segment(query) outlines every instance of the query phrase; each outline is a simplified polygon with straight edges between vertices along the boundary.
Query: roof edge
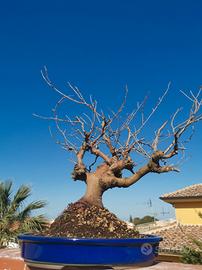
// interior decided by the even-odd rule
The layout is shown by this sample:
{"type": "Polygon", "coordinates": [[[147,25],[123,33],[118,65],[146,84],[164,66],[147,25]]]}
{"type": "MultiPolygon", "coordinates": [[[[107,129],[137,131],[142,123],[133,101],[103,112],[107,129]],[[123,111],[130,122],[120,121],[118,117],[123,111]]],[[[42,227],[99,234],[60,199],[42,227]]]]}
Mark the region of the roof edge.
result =
{"type": "Polygon", "coordinates": [[[164,201],[169,203],[176,202],[192,202],[190,201],[195,202],[202,202],[202,196],[198,196],[198,197],[193,196],[191,197],[160,197],[158,198],[164,201]]]}

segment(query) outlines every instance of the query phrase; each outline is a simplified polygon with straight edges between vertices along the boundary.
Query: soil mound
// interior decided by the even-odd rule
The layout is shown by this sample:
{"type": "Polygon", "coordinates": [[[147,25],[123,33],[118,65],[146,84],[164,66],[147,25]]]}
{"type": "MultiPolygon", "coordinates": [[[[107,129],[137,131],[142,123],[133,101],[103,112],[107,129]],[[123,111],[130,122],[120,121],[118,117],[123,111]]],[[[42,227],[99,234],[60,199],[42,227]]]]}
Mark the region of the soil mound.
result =
{"type": "Polygon", "coordinates": [[[118,219],[114,214],[110,213],[107,209],[94,206],[88,204],[83,202],[78,202],[71,204],[63,211],[61,215],[57,217],[48,230],[44,235],[51,236],[67,237],[76,238],[128,238],[141,237],[137,231],[128,228],[126,223],[118,219]]]}

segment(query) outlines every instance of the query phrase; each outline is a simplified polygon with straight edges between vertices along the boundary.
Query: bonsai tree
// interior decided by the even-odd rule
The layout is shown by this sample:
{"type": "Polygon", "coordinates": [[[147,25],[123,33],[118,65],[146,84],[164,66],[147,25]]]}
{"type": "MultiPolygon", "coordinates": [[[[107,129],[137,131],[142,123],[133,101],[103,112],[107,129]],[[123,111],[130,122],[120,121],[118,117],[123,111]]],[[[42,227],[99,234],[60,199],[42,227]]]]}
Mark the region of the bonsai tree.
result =
{"type": "Polygon", "coordinates": [[[146,117],[143,112],[146,100],[146,98],[134,108],[132,112],[122,117],[126,101],[128,90],[126,86],[124,98],[122,103],[116,112],[107,113],[99,109],[97,101],[90,96],[89,100],[84,97],[78,87],[74,86],[69,83],[69,87],[73,95],[64,92],[58,88],[50,79],[46,68],[42,71],[42,75],[47,84],[59,95],[59,99],[52,111],[52,116],[47,117],[36,115],[44,119],[55,121],[56,133],[50,128],[51,134],[59,145],[65,150],[73,154],[75,163],[72,174],[73,181],[82,181],[86,186],[86,192],[78,202],[100,208],[104,208],[102,199],[103,193],[112,188],[127,188],[134,184],[146,175],[151,173],[155,173],[159,174],[171,172],[179,172],[179,168],[169,163],[172,158],[185,151],[184,144],[191,139],[192,135],[188,130],[194,126],[194,124],[202,120],[202,114],[200,114],[200,108],[202,104],[200,95],[201,91],[200,89],[196,95],[190,92],[190,96],[183,92],[184,95],[190,103],[190,109],[188,113],[183,112],[184,119],[180,116],[181,121],[177,120],[182,110],[178,109],[163,122],[158,129],[154,131],[153,138],[148,141],[142,136],[143,128],[148,127],[148,122],[157,110],[167,94],[170,87],[170,83],[149,114],[146,117]],[[139,156],[144,158],[144,165],[138,165],[139,156]],[[125,171],[131,172],[131,176],[124,176],[125,171]],[[70,102],[66,110],[65,108],[66,102],[70,102]],[[184,139],[187,133],[188,138],[184,139]]]}
{"type": "Polygon", "coordinates": [[[0,248],[7,246],[9,242],[17,242],[17,235],[21,233],[35,232],[41,232],[48,225],[47,221],[43,215],[32,216],[32,211],[43,208],[45,205],[45,201],[35,201],[28,204],[24,206],[26,199],[30,198],[31,192],[31,188],[25,185],[20,186],[16,193],[12,196],[12,189],[13,183],[10,181],[6,181],[4,182],[0,182],[0,248]]]}

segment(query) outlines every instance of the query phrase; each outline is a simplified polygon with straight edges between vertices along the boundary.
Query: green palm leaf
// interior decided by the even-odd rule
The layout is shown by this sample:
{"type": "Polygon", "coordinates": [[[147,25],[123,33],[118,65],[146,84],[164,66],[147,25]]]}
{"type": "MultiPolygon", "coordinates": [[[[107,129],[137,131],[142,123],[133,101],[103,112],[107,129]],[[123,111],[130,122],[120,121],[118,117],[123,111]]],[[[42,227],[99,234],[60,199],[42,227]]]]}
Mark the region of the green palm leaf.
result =
{"type": "Polygon", "coordinates": [[[37,216],[36,216],[25,219],[22,225],[22,227],[23,231],[32,232],[39,232],[47,228],[48,226],[48,221],[45,217],[44,215],[39,215],[37,216]]]}
{"type": "Polygon", "coordinates": [[[46,206],[46,202],[44,201],[35,201],[33,202],[32,202],[25,207],[21,212],[19,212],[18,216],[19,220],[24,220],[26,218],[30,217],[30,215],[34,209],[35,210],[42,208],[46,206]]]}
{"type": "Polygon", "coordinates": [[[25,206],[26,199],[31,195],[31,187],[24,185],[20,186],[16,193],[12,196],[12,181],[7,181],[5,182],[0,182],[0,247],[6,246],[9,241],[17,241],[17,235],[21,233],[36,232],[40,232],[48,226],[48,222],[46,218],[42,215],[35,216],[31,213],[35,210],[43,208],[47,204],[43,201],[34,201],[25,206]]]}
{"type": "Polygon", "coordinates": [[[11,204],[11,208],[13,208],[17,210],[23,201],[28,198],[31,194],[31,188],[28,186],[22,185],[17,191],[15,195],[11,204]]]}
{"type": "Polygon", "coordinates": [[[12,183],[11,181],[6,181],[4,182],[0,182],[0,218],[2,218],[4,213],[5,213],[6,209],[9,207],[10,203],[10,197],[11,193],[12,183]]]}

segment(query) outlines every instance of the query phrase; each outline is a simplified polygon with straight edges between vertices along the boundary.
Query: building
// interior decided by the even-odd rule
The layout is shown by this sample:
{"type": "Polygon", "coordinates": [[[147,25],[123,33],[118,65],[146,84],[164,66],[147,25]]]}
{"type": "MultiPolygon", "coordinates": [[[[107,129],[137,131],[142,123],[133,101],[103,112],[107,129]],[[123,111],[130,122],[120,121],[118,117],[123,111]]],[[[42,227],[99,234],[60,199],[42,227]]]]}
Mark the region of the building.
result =
{"type": "Polygon", "coordinates": [[[176,221],[161,228],[154,229],[147,232],[149,234],[155,234],[160,236],[164,239],[160,244],[159,250],[162,258],[169,258],[170,261],[174,261],[180,259],[180,255],[182,250],[185,246],[198,250],[198,246],[195,244],[194,240],[202,241],[202,217],[199,216],[199,213],[202,213],[202,184],[195,184],[173,192],[161,196],[160,199],[168,203],[172,204],[175,209],[176,215],[176,221]]]}
{"type": "Polygon", "coordinates": [[[160,197],[160,199],[168,203],[172,204],[175,209],[177,222],[183,225],[202,225],[202,218],[198,215],[201,213],[202,215],[202,184],[195,184],[173,192],[171,193],[165,194],[160,197]]]}

